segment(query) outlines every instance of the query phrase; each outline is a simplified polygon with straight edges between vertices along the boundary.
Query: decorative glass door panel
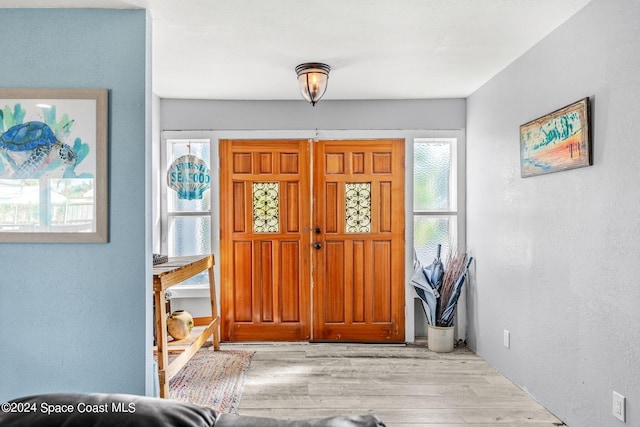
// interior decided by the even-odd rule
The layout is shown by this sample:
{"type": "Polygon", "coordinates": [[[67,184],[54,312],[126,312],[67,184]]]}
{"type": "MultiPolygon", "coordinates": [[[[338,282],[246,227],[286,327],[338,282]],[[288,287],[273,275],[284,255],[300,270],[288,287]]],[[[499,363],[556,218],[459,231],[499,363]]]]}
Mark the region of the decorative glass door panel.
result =
{"type": "Polygon", "coordinates": [[[345,183],[345,222],[346,220],[345,231],[348,233],[367,233],[371,231],[371,183],[345,183]]]}
{"type": "Polygon", "coordinates": [[[253,231],[256,233],[279,233],[279,187],[278,183],[269,183],[255,182],[252,184],[253,190],[253,231]]]}

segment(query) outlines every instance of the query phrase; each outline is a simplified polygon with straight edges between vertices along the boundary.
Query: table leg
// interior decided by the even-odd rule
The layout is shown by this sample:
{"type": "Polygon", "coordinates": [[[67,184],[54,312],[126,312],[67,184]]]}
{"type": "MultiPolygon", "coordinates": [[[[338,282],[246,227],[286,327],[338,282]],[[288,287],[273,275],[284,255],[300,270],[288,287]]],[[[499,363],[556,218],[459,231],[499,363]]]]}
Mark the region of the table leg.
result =
{"type": "Polygon", "coordinates": [[[154,292],[156,319],[156,337],[157,353],[160,394],[161,398],[169,398],[169,384],[166,375],[166,370],[168,366],[167,336],[166,315],[166,307],[165,303],[164,292],[154,292]]]}
{"type": "Polygon", "coordinates": [[[217,352],[220,348],[220,324],[218,312],[217,300],[215,284],[213,265],[212,267],[208,269],[209,281],[211,306],[212,320],[218,319],[218,321],[214,328],[212,336],[214,349],[217,352]]]}

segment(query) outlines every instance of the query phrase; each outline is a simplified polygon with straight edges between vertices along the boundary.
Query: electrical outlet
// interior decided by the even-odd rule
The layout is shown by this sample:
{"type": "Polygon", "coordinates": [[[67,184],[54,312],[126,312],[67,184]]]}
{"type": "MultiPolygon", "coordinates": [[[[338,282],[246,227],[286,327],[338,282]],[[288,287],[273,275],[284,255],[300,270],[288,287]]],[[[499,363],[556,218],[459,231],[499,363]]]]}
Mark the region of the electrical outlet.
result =
{"type": "Polygon", "coordinates": [[[504,330],[503,340],[504,348],[505,346],[508,350],[510,347],[510,333],[508,330],[504,330]]]}
{"type": "Polygon", "coordinates": [[[618,419],[625,422],[625,397],[614,391],[613,394],[613,415],[618,419]]]}

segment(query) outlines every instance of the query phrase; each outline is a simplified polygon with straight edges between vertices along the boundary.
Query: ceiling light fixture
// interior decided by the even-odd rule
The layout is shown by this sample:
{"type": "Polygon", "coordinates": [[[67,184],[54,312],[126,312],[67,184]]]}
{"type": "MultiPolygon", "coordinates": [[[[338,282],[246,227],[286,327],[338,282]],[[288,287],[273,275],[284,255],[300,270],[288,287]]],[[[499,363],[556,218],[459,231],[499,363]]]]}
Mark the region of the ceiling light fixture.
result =
{"type": "Polygon", "coordinates": [[[314,63],[304,63],[299,65],[295,68],[298,78],[300,89],[302,96],[314,106],[325,93],[327,87],[328,77],[330,70],[330,66],[322,63],[312,62],[314,63]]]}

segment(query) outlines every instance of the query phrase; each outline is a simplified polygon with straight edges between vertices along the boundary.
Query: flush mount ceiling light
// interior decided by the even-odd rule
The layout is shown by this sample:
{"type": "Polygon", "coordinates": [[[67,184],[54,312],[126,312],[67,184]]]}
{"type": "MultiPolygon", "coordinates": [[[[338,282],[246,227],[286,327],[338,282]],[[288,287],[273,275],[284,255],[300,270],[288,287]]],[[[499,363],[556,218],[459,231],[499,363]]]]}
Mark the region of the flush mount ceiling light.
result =
{"type": "Polygon", "coordinates": [[[322,63],[317,63],[304,63],[299,65],[295,68],[298,78],[299,85],[302,96],[314,106],[324,94],[327,87],[328,77],[330,70],[330,66],[322,63]]]}

